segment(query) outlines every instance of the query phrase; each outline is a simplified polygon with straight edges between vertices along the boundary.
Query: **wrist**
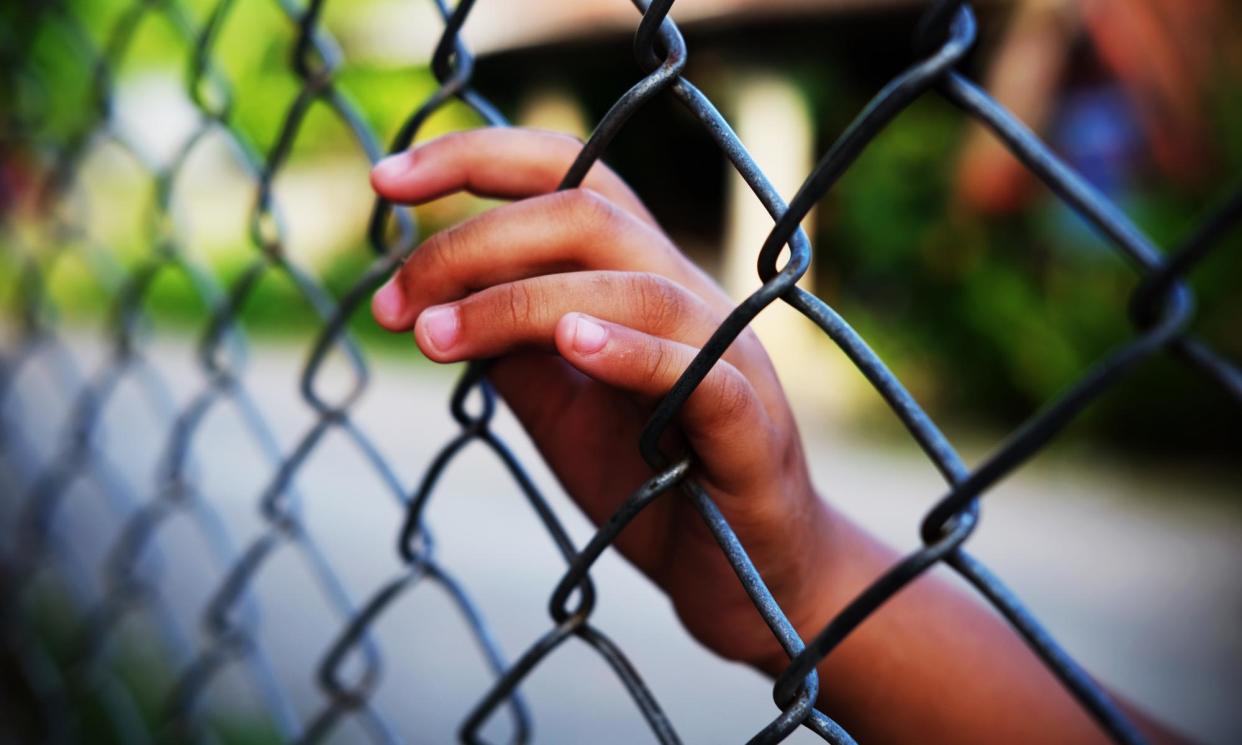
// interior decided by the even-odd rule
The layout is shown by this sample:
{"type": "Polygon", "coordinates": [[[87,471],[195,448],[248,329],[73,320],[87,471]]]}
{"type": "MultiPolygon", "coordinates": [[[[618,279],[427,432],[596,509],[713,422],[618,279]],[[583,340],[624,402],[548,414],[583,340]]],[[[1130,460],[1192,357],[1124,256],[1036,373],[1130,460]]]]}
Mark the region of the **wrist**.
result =
{"type": "MultiPolygon", "coordinates": [[[[804,642],[808,642],[815,636],[846,601],[841,599],[839,575],[842,562],[848,561],[848,551],[842,551],[842,543],[849,539],[841,534],[857,529],[809,487],[802,512],[791,523],[791,530],[786,539],[788,549],[795,557],[793,575],[783,588],[772,588],[787,618],[804,642]]],[[[791,658],[775,639],[768,653],[753,663],[755,668],[774,678],[780,675],[790,664],[791,658]]]]}
{"type": "MultiPolygon", "coordinates": [[[[842,610],[879,574],[896,559],[894,553],[856,523],[833,507],[812,490],[807,511],[797,538],[800,555],[805,558],[797,585],[779,597],[788,619],[804,642],[808,644],[821,632],[828,622],[842,610]]],[[[772,652],[757,663],[756,668],[774,678],[782,674],[790,664],[791,658],[777,643],[772,652]]]]}

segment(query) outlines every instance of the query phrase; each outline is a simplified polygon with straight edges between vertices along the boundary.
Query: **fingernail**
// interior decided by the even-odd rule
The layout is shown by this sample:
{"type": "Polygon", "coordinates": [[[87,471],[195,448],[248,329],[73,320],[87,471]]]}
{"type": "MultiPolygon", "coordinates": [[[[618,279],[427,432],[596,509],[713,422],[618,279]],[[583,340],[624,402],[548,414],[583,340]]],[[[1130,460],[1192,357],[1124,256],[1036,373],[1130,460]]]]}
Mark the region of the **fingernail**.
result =
{"type": "Polygon", "coordinates": [[[395,323],[401,314],[404,306],[404,296],[396,275],[394,275],[375,293],[372,303],[373,313],[381,317],[382,321],[395,323]]]}
{"type": "Polygon", "coordinates": [[[583,315],[579,315],[576,320],[573,341],[575,351],[585,354],[591,354],[599,351],[605,344],[608,334],[606,328],[583,315]]]}
{"type": "Polygon", "coordinates": [[[410,170],[412,163],[408,151],[406,151],[388,156],[376,163],[372,170],[372,176],[384,179],[394,178],[403,175],[410,170]]]}
{"type": "Polygon", "coordinates": [[[417,323],[422,326],[425,336],[438,352],[446,352],[456,343],[460,334],[460,315],[456,306],[449,305],[431,307],[423,311],[417,323]]]}

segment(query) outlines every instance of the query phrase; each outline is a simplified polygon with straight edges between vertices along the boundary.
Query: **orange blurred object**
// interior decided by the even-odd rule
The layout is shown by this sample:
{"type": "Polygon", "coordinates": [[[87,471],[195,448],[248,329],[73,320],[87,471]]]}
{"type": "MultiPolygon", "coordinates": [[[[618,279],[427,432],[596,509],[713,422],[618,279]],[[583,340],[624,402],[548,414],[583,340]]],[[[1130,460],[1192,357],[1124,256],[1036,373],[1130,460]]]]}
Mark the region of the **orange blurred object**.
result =
{"type": "MultiPolygon", "coordinates": [[[[1237,29],[1236,19],[1219,0],[1021,0],[990,66],[985,87],[1005,106],[1036,131],[1045,130],[1055,112],[1061,92],[1073,72],[1075,44],[1085,42],[1101,71],[1120,85],[1136,114],[1145,143],[1150,147],[1152,163],[1168,178],[1187,186],[1201,181],[1213,163],[1212,146],[1205,112],[1207,87],[1232,53],[1227,44],[1237,29]]],[[[989,134],[977,125],[968,137],[958,168],[958,194],[962,201],[975,209],[995,213],[1009,213],[1024,206],[1030,187],[1030,174],[989,134]]]]}

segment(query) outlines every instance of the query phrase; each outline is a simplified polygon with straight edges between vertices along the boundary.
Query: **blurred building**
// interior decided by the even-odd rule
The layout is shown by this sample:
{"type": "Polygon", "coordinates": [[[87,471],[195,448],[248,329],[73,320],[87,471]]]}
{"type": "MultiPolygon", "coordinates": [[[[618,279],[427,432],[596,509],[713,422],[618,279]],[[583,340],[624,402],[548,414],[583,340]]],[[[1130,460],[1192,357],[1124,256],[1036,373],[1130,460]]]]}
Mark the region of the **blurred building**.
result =
{"type": "MultiPolygon", "coordinates": [[[[1137,172],[1154,168],[1166,180],[1183,186],[1209,168],[1212,158],[1200,111],[1212,61],[1204,50],[1230,50],[1228,29],[1238,27],[1226,4],[1211,0],[996,0],[975,3],[981,38],[962,67],[1109,195],[1120,200],[1137,172]]],[[[718,105],[780,193],[788,199],[866,99],[914,61],[912,32],[928,3],[918,0],[680,0],[672,8],[690,50],[686,73],[718,105]]],[[[516,114],[519,124],[586,135],[615,99],[641,76],[630,49],[639,11],[626,0],[527,0],[492,4],[468,18],[463,37],[479,57],[476,76],[489,97],[516,114]]],[[[732,297],[740,300],[758,286],[754,257],[771,227],[771,218],[708,140],[667,96],[634,117],[605,156],[636,188],[686,253],[716,274],[732,297]]],[[[856,402],[840,355],[788,309],[774,306],[755,324],[788,384],[842,411],[856,402]]],[[[347,57],[408,64],[423,61],[443,26],[430,4],[380,1],[340,19],[347,57]]],[[[956,201],[972,212],[1007,213],[1025,208],[1033,192],[1031,175],[977,124],[960,147],[956,201]]],[[[817,244],[820,267],[831,259],[833,246],[817,244]]],[[[817,216],[811,214],[805,225],[814,238],[817,216]]],[[[805,281],[814,292],[814,264],[805,281]]]]}
{"type": "MultiPolygon", "coordinates": [[[[780,194],[790,200],[823,150],[839,132],[838,121],[826,126],[817,115],[816,91],[795,76],[799,67],[829,64],[851,71],[865,71],[863,84],[878,88],[912,60],[911,33],[927,3],[920,0],[678,0],[672,12],[690,47],[686,76],[708,92],[780,194]]],[[[586,136],[612,100],[640,77],[629,48],[640,13],[625,0],[593,0],[569,3],[529,0],[494,4],[469,18],[463,35],[479,57],[477,78],[487,82],[487,94],[518,113],[519,124],[586,136]]],[[[746,185],[685,116],[671,115],[680,128],[668,130],[670,101],[652,103],[662,114],[635,117],[606,156],[635,186],[679,244],[700,264],[714,271],[731,297],[740,301],[760,286],[755,266],[758,249],[773,226],[771,218],[746,185]],[[626,157],[642,146],[658,149],[662,157],[626,157]],[[632,171],[632,162],[653,171],[632,171]]],[[[755,326],[794,395],[814,398],[840,412],[855,400],[845,382],[855,377],[844,369],[843,359],[809,322],[779,304],[762,313],[755,326]]],[[[378,3],[349,20],[343,38],[349,56],[406,59],[434,47],[442,23],[429,12],[432,4],[378,3]]],[[[806,289],[814,291],[814,271],[802,280],[806,289]]],[[[814,212],[803,226],[814,236],[814,212]]],[[[992,16],[1001,3],[984,3],[992,16]]]]}

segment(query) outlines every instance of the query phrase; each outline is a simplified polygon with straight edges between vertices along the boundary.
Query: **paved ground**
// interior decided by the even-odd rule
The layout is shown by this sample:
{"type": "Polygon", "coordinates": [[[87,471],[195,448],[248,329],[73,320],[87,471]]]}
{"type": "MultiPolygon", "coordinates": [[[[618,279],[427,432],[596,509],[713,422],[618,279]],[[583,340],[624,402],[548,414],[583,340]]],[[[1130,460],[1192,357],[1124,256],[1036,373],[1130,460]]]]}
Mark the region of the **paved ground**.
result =
{"type": "MultiPolygon", "coordinates": [[[[1030,605],[1072,652],[1098,677],[1210,743],[1242,742],[1242,574],[1242,489],[1238,484],[1101,460],[1055,455],[1043,457],[988,497],[982,527],[970,544],[1030,605]]],[[[545,603],[564,565],[497,463],[481,452],[470,452],[450,468],[429,513],[442,557],[475,598],[510,660],[550,627],[545,603]]],[[[719,661],[685,637],[663,597],[613,554],[607,554],[594,573],[600,598],[595,622],[627,652],[688,742],[730,742],[761,727],[773,713],[768,682],[748,670],[719,661]]],[[[483,689],[487,673],[442,593],[422,587],[401,600],[377,627],[387,667],[377,699],[413,742],[444,743],[483,689]]],[[[308,524],[357,601],[398,570],[393,547],[399,509],[345,438],[329,434],[299,476],[308,524]]],[[[803,425],[820,490],[893,543],[913,548],[922,511],[941,490],[934,471],[904,445],[878,445],[822,422],[806,421],[803,425]]],[[[524,686],[541,742],[644,742],[651,738],[608,667],[586,647],[573,643],[551,656],[524,686]]],[[[379,362],[357,416],[408,487],[454,429],[445,404],[450,375],[393,361],[379,362]]],[[[256,588],[263,607],[264,640],[305,716],[316,704],[311,674],[336,625],[318,597],[296,552],[282,551],[260,575],[256,588]]],[[[253,505],[269,472],[232,411],[211,413],[193,446],[202,479],[240,545],[254,538],[260,526],[253,505]]],[[[312,421],[296,390],[301,351],[269,348],[251,362],[249,383],[284,449],[291,449],[312,421]]],[[[133,390],[126,386],[109,410],[107,448],[140,490],[149,491],[151,464],[166,430],[156,419],[133,413],[133,390]]],[[[179,601],[188,629],[219,574],[191,530],[181,524],[162,536],[167,588],[179,601]]],[[[69,533],[79,538],[84,556],[96,556],[115,534],[115,522],[90,507],[97,496],[83,488],[65,512],[69,533]]],[[[30,438],[43,444],[59,416],[49,378],[33,369],[21,380],[30,438]]],[[[511,420],[504,414],[499,425],[548,494],[579,545],[591,529],[561,494],[511,420]]],[[[181,344],[161,345],[158,358],[180,402],[202,382],[181,344]]],[[[216,695],[236,697],[244,688],[224,681],[216,695]]]]}

